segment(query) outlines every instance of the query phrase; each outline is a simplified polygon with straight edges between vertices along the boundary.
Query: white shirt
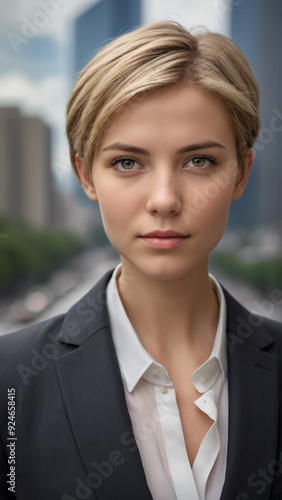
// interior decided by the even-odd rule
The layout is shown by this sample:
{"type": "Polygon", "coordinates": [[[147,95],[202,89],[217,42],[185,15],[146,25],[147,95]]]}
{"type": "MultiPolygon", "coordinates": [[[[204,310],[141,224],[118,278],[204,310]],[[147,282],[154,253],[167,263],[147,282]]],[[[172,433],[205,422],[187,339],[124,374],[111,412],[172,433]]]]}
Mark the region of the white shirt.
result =
{"type": "Polygon", "coordinates": [[[215,287],[220,305],[219,322],[212,351],[208,360],[195,370],[192,377],[193,385],[202,396],[194,402],[202,412],[207,413],[214,422],[204,437],[192,467],[189,462],[174,388],[165,367],[155,361],[143,347],[126,314],[117,289],[116,278],[120,271],[121,263],[116,268],[107,287],[107,302],[113,339],[121,372],[128,409],[147,482],[154,500],[215,500],[220,498],[225,476],[227,451],[228,420],[227,356],[225,343],[226,321],[226,306],[223,292],[218,282],[210,275],[215,287]]]}

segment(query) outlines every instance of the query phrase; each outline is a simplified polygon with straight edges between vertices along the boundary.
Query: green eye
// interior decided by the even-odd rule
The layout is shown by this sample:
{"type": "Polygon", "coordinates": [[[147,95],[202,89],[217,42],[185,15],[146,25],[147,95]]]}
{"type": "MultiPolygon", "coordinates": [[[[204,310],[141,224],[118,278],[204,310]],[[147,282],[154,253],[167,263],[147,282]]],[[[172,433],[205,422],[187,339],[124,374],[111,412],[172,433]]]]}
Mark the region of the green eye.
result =
{"type": "Polygon", "coordinates": [[[136,162],[132,160],[128,159],[122,159],[124,160],[120,160],[120,162],[119,162],[122,168],[122,169],[127,170],[132,170],[134,167],[136,162]]]}
{"type": "Polygon", "coordinates": [[[111,164],[112,167],[120,172],[125,174],[128,173],[135,171],[142,169],[141,168],[140,164],[135,160],[131,158],[125,157],[121,157],[113,160],[111,164]]]}
{"type": "Polygon", "coordinates": [[[214,167],[217,163],[217,162],[214,158],[206,156],[202,155],[204,156],[195,156],[185,163],[185,167],[189,167],[192,171],[199,170],[204,171],[209,170],[214,167]]]}
{"type": "Polygon", "coordinates": [[[202,157],[196,157],[192,159],[192,163],[194,167],[200,168],[204,166],[206,161],[207,161],[206,158],[202,157]]]}

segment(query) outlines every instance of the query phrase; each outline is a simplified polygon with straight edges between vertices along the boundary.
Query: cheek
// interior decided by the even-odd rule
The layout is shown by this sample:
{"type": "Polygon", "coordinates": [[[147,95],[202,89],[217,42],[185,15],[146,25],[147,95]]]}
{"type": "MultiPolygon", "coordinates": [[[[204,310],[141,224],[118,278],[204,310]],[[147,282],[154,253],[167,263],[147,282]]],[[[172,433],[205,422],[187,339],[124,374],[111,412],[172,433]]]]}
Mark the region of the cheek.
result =
{"type": "Polygon", "coordinates": [[[134,197],[130,196],[125,190],[119,189],[108,185],[105,190],[97,188],[99,205],[104,227],[106,232],[109,237],[116,232],[125,230],[134,215],[134,209],[136,202],[136,200],[134,205],[134,197]]]}
{"type": "Polygon", "coordinates": [[[213,180],[205,183],[199,188],[193,190],[192,203],[189,204],[188,213],[190,208],[191,218],[196,228],[204,228],[206,232],[215,234],[222,233],[226,227],[232,195],[235,183],[231,182],[224,186],[213,180]]]}
{"type": "Polygon", "coordinates": [[[219,230],[223,227],[225,228],[228,218],[230,206],[230,196],[221,196],[210,200],[207,206],[207,221],[210,222],[212,229],[216,229],[217,226],[219,230]]]}
{"type": "Polygon", "coordinates": [[[210,201],[207,212],[207,216],[205,222],[206,234],[208,239],[210,243],[211,250],[218,244],[222,237],[226,229],[229,214],[230,204],[230,196],[222,196],[210,201]]]}

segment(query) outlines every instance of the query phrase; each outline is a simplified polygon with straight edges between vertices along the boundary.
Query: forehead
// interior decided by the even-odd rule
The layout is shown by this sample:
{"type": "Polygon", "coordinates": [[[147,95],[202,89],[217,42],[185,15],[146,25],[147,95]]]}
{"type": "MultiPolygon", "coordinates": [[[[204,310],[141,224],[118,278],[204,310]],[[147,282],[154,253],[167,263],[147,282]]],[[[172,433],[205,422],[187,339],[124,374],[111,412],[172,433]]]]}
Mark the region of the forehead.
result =
{"type": "Polygon", "coordinates": [[[183,141],[192,143],[199,140],[207,140],[222,141],[234,145],[235,139],[230,118],[227,109],[221,100],[195,87],[181,85],[175,86],[145,94],[137,99],[132,99],[119,109],[111,119],[108,127],[103,136],[101,143],[102,148],[109,143],[122,141],[133,142],[145,142],[152,147],[166,143],[181,147],[183,141]]]}

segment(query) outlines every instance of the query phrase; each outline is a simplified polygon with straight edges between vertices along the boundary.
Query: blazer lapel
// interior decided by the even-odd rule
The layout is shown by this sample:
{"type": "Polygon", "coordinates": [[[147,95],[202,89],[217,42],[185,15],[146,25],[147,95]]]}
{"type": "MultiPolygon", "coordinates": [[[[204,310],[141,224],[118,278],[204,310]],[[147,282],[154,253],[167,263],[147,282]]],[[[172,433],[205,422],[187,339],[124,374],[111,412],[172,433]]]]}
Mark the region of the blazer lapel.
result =
{"type": "Polygon", "coordinates": [[[250,313],[234,300],[229,294],[225,292],[228,313],[227,322],[228,381],[229,391],[229,421],[228,444],[226,478],[220,500],[245,500],[256,497],[264,500],[268,500],[273,479],[267,468],[276,460],[278,455],[279,423],[279,358],[265,351],[273,344],[273,339],[261,325],[261,320],[250,313]]]}
{"type": "Polygon", "coordinates": [[[88,485],[92,484],[97,499],[126,500],[152,500],[146,481],[139,453],[132,432],[132,426],[126,404],[124,391],[110,329],[105,297],[106,287],[112,272],[108,272],[88,294],[72,308],[66,316],[60,336],[60,340],[73,346],[71,351],[56,360],[56,369],[63,398],[70,425],[82,460],[87,471],[88,485]]]}

